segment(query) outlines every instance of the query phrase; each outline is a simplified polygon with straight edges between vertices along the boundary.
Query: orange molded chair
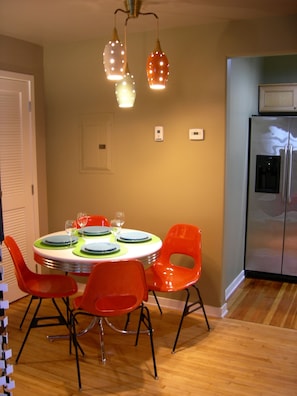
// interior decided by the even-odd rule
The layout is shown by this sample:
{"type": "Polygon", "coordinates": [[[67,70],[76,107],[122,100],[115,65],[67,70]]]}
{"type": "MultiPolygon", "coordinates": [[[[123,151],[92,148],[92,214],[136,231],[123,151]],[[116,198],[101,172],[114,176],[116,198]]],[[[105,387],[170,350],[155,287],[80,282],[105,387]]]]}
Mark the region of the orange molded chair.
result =
{"type": "MultiPolygon", "coordinates": [[[[109,221],[105,216],[99,215],[87,215],[88,219],[87,226],[110,226],[110,222],[109,221]]],[[[76,221],[77,228],[80,228],[79,224],[76,221]]]]}
{"type": "Polygon", "coordinates": [[[187,224],[176,224],[170,228],[163,242],[160,254],[156,262],[154,263],[145,271],[148,290],[153,292],[155,298],[161,314],[162,312],[155,292],[173,292],[185,290],[187,294],[183,311],[173,347],[172,352],[174,352],[176,347],[184,318],[191,313],[199,309],[202,309],[208,330],[210,330],[209,324],[201,296],[196,283],[199,279],[201,274],[201,263],[202,259],[201,250],[201,232],[199,228],[193,225],[187,224]],[[181,255],[185,255],[191,257],[193,261],[193,267],[189,268],[178,265],[174,265],[171,260],[174,254],[181,255]],[[190,287],[194,288],[196,295],[196,302],[190,302],[190,287]]]}
{"type": "Polygon", "coordinates": [[[24,292],[30,295],[31,299],[28,307],[26,311],[20,327],[21,327],[32,302],[33,299],[38,299],[38,303],[16,359],[16,364],[20,357],[30,332],[32,328],[60,325],[65,325],[68,329],[69,325],[69,297],[77,292],[77,285],[73,278],[65,275],[38,274],[33,272],[27,267],[22,254],[15,240],[10,236],[6,236],[4,240],[5,244],[8,249],[15,267],[15,272],[19,288],[24,292]],[[40,307],[43,299],[51,299],[57,311],[58,315],[56,316],[37,316],[40,307]],[[67,308],[67,319],[65,318],[55,300],[57,298],[62,298],[67,308]]]}
{"type": "MultiPolygon", "coordinates": [[[[106,361],[104,349],[103,332],[103,318],[108,323],[107,318],[116,316],[129,314],[140,307],[140,314],[137,332],[133,332],[136,336],[135,346],[137,345],[141,324],[144,324],[150,337],[151,349],[154,368],[154,375],[157,379],[157,372],[153,340],[153,332],[149,310],[143,302],[148,300],[148,293],[143,265],[137,260],[127,260],[129,261],[109,262],[103,262],[95,265],[89,277],[84,291],[82,295],[74,299],[73,304],[74,308],[72,314],[72,335],[71,339],[75,347],[76,361],[78,381],[79,388],[81,388],[81,379],[78,352],[79,343],[78,345],[76,328],[78,315],[85,315],[90,316],[97,320],[99,328],[100,341],[102,361],[106,361]]],[[[123,333],[129,333],[126,329],[119,332],[123,333]]]]}
{"type": "MultiPolygon", "coordinates": [[[[86,227],[87,226],[103,226],[110,227],[110,223],[108,219],[104,216],[100,215],[88,215],[87,217],[88,219],[86,227]]],[[[73,275],[77,276],[86,277],[90,275],[87,273],[72,273],[73,275]]],[[[79,230],[80,227],[77,221],[76,220],[76,225],[79,230]]]]}

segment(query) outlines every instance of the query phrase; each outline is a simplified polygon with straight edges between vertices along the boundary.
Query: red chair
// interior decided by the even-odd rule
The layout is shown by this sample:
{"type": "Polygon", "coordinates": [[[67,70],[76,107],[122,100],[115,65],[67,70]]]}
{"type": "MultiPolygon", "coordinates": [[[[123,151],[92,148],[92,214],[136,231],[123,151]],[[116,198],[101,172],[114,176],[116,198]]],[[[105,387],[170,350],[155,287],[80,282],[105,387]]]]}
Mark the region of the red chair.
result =
{"type": "MultiPolygon", "coordinates": [[[[110,226],[110,222],[109,221],[105,216],[99,215],[88,215],[87,217],[88,219],[86,227],[87,226],[110,226]]],[[[78,228],[80,228],[79,224],[76,222],[77,229],[78,228]]]]}
{"type": "MultiPolygon", "coordinates": [[[[103,331],[103,318],[108,323],[107,318],[122,315],[128,315],[133,311],[140,308],[140,314],[137,332],[133,332],[136,336],[135,346],[137,345],[141,324],[144,324],[150,337],[151,350],[154,368],[154,375],[157,379],[157,372],[153,340],[153,332],[149,310],[142,301],[147,301],[148,294],[143,265],[137,260],[128,260],[130,261],[108,262],[103,262],[95,265],[89,277],[84,291],[82,295],[74,299],[73,303],[74,307],[72,314],[72,335],[71,339],[75,347],[77,372],[79,388],[81,388],[81,379],[78,352],[79,343],[78,345],[76,328],[78,315],[86,315],[97,319],[99,330],[102,361],[106,361],[104,348],[103,331]]],[[[119,331],[122,333],[131,333],[125,330],[119,331]]]]}
{"type": "Polygon", "coordinates": [[[154,263],[145,271],[148,290],[153,292],[155,298],[161,314],[162,312],[155,292],[173,292],[185,290],[187,294],[183,311],[176,336],[172,351],[174,354],[184,318],[192,312],[202,309],[208,330],[210,330],[209,324],[201,296],[196,283],[199,279],[201,274],[201,232],[199,228],[193,225],[185,224],[175,224],[168,232],[163,242],[160,254],[156,262],[154,263]],[[172,263],[172,255],[184,255],[192,258],[193,264],[192,268],[176,265],[172,263]],[[194,289],[197,297],[195,302],[190,302],[190,286],[194,289]]]}
{"type": "Polygon", "coordinates": [[[33,272],[27,267],[22,254],[15,240],[10,236],[6,236],[4,240],[5,244],[8,249],[15,267],[15,272],[19,288],[24,292],[31,296],[31,299],[20,326],[21,327],[33,300],[38,298],[38,303],[16,359],[16,364],[20,357],[30,332],[32,328],[62,325],[69,327],[69,297],[77,292],[77,285],[74,279],[65,275],[38,274],[33,272]],[[53,304],[57,311],[58,315],[54,316],[37,316],[43,299],[51,299],[53,304]],[[57,298],[61,298],[66,305],[67,311],[67,318],[65,318],[55,300],[57,298]]]}
{"type": "MultiPolygon", "coordinates": [[[[100,215],[89,215],[87,216],[88,220],[86,226],[103,226],[110,227],[110,223],[108,219],[104,216],[100,215]]],[[[85,277],[89,276],[89,273],[70,273],[76,276],[85,277]]],[[[77,221],[76,222],[76,226],[79,230],[80,227],[77,221]]]]}

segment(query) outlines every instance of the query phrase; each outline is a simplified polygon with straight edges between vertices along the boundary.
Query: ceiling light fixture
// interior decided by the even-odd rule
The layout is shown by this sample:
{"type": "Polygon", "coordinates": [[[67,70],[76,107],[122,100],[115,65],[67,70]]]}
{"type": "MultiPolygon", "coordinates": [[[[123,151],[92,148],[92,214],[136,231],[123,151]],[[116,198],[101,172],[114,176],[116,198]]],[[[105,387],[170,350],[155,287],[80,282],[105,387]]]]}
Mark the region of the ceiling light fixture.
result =
{"type": "Polygon", "coordinates": [[[129,71],[128,65],[127,63],[124,76],[122,80],[117,82],[115,85],[115,92],[117,101],[120,108],[130,108],[134,106],[135,99],[136,97],[136,93],[134,77],[129,71]]]}
{"type": "Polygon", "coordinates": [[[123,79],[123,77],[125,66],[125,53],[123,44],[120,42],[116,27],[114,27],[113,32],[113,36],[109,43],[105,46],[103,54],[103,62],[106,75],[107,79],[113,81],[118,81],[123,79]]]}
{"type": "Polygon", "coordinates": [[[145,16],[150,15],[154,16],[157,22],[157,32],[156,45],[154,50],[148,57],[146,65],[146,71],[149,87],[155,90],[161,90],[165,88],[168,80],[169,72],[169,63],[167,57],[161,48],[159,37],[159,17],[153,12],[140,12],[142,0],[125,0],[125,10],[119,8],[114,11],[114,22],[113,37],[105,47],[103,54],[103,63],[107,79],[116,82],[115,92],[118,101],[119,107],[133,107],[136,94],[135,87],[135,83],[132,76],[129,71],[127,56],[127,42],[126,33],[128,21],[133,18],[138,18],[139,15],[145,16]],[[125,23],[125,39],[124,44],[121,43],[117,32],[116,23],[116,16],[118,12],[124,12],[127,16],[125,23]]]}

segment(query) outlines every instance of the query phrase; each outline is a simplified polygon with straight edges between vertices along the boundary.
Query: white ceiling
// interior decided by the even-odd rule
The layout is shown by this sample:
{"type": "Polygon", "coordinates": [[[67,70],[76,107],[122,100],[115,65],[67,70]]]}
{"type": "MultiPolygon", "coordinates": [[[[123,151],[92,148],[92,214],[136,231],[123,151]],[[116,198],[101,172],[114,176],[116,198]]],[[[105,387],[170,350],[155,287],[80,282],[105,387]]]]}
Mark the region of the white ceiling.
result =
{"type": "MultiPolygon", "coordinates": [[[[116,8],[125,8],[123,0],[0,0],[0,34],[22,39],[42,45],[90,39],[95,39],[100,36],[110,34],[113,26],[113,15],[116,8]]],[[[194,25],[205,23],[218,22],[276,16],[297,15],[297,0],[143,0],[141,10],[143,12],[155,12],[159,18],[160,29],[194,25]]],[[[151,30],[156,27],[150,16],[140,17],[129,23],[129,31],[138,31],[151,30]]],[[[117,20],[125,20],[126,16],[122,13],[117,13],[117,20]]]]}

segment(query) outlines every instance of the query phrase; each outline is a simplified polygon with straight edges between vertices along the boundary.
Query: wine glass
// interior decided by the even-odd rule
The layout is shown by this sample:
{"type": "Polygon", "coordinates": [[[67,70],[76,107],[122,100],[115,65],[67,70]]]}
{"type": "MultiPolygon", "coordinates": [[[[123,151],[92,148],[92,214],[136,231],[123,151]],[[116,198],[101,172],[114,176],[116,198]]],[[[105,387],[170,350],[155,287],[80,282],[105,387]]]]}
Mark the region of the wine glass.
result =
{"type": "Polygon", "coordinates": [[[125,222],[125,215],[123,211],[117,211],[114,218],[110,220],[110,224],[112,233],[114,236],[114,238],[116,241],[120,233],[121,229],[125,222]]]}
{"type": "Polygon", "coordinates": [[[112,219],[111,221],[110,219],[110,224],[112,233],[114,237],[114,240],[117,241],[117,238],[119,233],[120,227],[119,228],[119,223],[118,219],[112,219]]]}
{"type": "Polygon", "coordinates": [[[77,215],[77,223],[81,229],[82,235],[83,237],[84,227],[87,225],[88,221],[88,216],[86,212],[78,212],[77,215]]]}
{"type": "Polygon", "coordinates": [[[125,213],[122,211],[117,211],[115,214],[115,219],[116,219],[118,223],[118,227],[121,229],[125,222],[125,213]]]}
{"type": "Polygon", "coordinates": [[[67,234],[68,235],[69,235],[70,242],[70,246],[72,246],[72,237],[74,234],[76,230],[76,224],[75,220],[66,220],[65,223],[65,230],[67,234]]]}

